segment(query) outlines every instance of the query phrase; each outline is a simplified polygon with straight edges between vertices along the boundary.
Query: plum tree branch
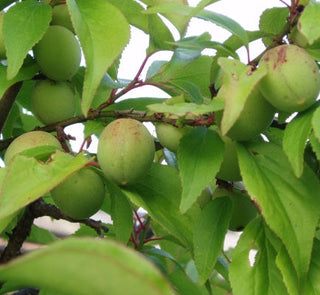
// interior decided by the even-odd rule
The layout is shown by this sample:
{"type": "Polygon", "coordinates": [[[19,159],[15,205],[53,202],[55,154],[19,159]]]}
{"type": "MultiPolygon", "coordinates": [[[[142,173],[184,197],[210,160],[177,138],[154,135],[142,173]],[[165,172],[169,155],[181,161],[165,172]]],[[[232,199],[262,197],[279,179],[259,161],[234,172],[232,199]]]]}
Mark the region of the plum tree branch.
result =
{"type": "MultiPolygon", "coordinates": [[[[146,111],[136,111],[132,109],[128,110],[124,110],[100,111],[100,112],[95,110],[89,113],[87,117],[81,115],[66,119],[46,126],[40,127],[35,128],[34,130],[39,130],[49,132],[53,132],[62,127],[62,128],[71,125],[78,123],[82,123],[87,121],[94,120],[102,118],[132,118],[139,121],[148,122],[164,122],[172,124],[176,123],[177,119],[163,116],[164,115],[160,113],[156,113],[148,115],[146,111]]],[[[201,118],[195,115],[194,119],[186,119],[183,124],[190,125],[204,125],[208,126],[213,124],[212,120],[209,121],[201,118]]],[[[16,138],[14,137],[3,140],[0,140],[0,150],[7,148],[11,142],[16,138]]]]}

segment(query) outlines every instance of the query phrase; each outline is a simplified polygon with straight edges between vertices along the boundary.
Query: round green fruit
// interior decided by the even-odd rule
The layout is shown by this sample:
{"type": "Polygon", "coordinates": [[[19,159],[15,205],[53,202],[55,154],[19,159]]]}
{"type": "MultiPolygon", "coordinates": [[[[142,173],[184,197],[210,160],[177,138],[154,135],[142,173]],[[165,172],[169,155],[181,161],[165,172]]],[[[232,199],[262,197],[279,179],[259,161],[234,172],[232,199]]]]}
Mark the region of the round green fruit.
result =
{"type": "Polygon", "coordinates": [[[151,166],[154,158],[155,152],[154,140],[146,127],[140,122],[136,120],[128,118],[122,118],[114,121],[107,125],[100,135],[99,139],[97,155],[98,161],[106,177],[111,180],[120,185],[132,184],[136,182],[147,173],[151,166]]]}
{"type": "Polygon", "coordinates": [[[224,146],[224,151],[223,160],[218,173],[216,176],[219,179],[226,181],[240,181],[242,178],[240,172],[239,164],[238,159],[236,148],[236,143],[229,138],[227,137],[222,137],[223,140],[225,145],[224,146]]]}
{"type": "Polygon", "coordinates": [[[7,165],[11,162],[15,155],[16,155],[29,149],[35,148],[43,146],[51,146],[57,149],[62,150],[61,145],[57,138],[51,134],[43,131],[32,131],[23,134],[16,138],[8,147],[5,154],[4,159],[5,164],[7,165]]]}
{"type": "MultiPolygon", "coordinates": [[[[256,137],[262,133],[266,128],[270,126],[275,114],[275,108],[268,102],[265,99],[259,90],[256,87],[248,97],[245,104],[243,109],[239,117],[231,128],[226,135],[232,139],[238,141],[247,141],[256,137]]],[[[222,117],[223,111],[219,111],[221,112],[216,112],[216,116],[217,124],[220,125],[222,117]]]]}
{"type": "Polygon", "coordinates": [[[181,138],[191,129],[187,127],[187,126],[179,128],[172,125],[168,123],[155,123],[155,128],[158,139],[162,146],[175,153],[177,152],[181,138]]]}
{"type": "Polygon", "coordinates": [[[68,8],[66,4],[59,4],[55,6],[54,5],[52,12],[52,18],[51,25],[59,25],[64,27],[74,33],[74,29],[72,23],[68,8]]]}
{"type": "Polygon", "coordinates": [[[105,187],[102,179],[93,169],[86,167],[69,176],[69,177],[51,191],[51,195],[57,207],[65,214],[75,219],[81,219],[88,218],[97,212],[101,207],[103,203],[105,195],[105,187]]]}
{"type": "Polygon", "coordinates": [[[72,87],[71,83],[67,82],[48,80],[41,80],[36,83],[31,96],[31,101],[34,113],[37,118],[44,124],[51,124],[74,116],[76,108],[76,98],[75,93],[72,87]]]}
{"type": "Polygon", "coordinates": [[[229,224],[229,230],[234,231],[242,231],[249,222],[254,219],[257,215],[257,209],[253,204],[249,196],[245,194],[238,192],[228,191],[224,189],[217,188],[214,194],[213,198],[220,197],[229,196],[231,199],[233,204],[232,209],[231,218],[229,224]]]}
{"type": "Polygon", "coordinates": [[[6,59],[6,50],[4,40],[3,29],[3,25],[4,17],[5,13],[4,12],[0,12],[0,59],[6,59]]]}
{"type": "Polygon", "coordinates": [[[267,75],[263,77],[259,84],[260,89],[265,98],[275,107],[279,110],[287,112],[298,112],[308,109],[316,100],[320,90],[320,75],[317,63],[314,60],[304,49],[292,44],[288,45],[287,44],[278,46],[267,51],[262,57],[259,63],[259,67],[265,67],[267,70],[267,75]]]}
{"type": "Polygon", "coordinates": [[[35,46],[33,50],[35,58],[40,68],[41,72],[49,78],[58,81],[68,80],[72,78],[78,70],[80,66],[81,56],[81,51],[79,43],[71,31],[62,26],[55,25],[49,27],[43,37],[35,46]]]}

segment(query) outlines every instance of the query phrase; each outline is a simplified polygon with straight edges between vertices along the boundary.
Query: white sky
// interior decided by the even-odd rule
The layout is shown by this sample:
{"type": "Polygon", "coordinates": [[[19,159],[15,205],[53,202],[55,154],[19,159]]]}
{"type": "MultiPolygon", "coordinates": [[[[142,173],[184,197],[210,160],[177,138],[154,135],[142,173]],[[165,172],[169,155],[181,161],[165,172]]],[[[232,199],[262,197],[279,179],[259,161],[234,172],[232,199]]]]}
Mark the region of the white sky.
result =
{"type": "MultiPolygon", "coordinates": [[[[265,9],[277,6],[284,7],[280,0],[221,0],[207,7],[209,9],[213,11],[227,16],[235,20],[246,30],[259,30],[259,17],[265,9]]],[[[145,57],[145,53],[148,46],[148,37],[140,30],[132,28],[131,33],[131,41],[127,46],[123,54],[119,71],[119,78],[132,79],[135,75],[145,57]]],[[[193,19],[188,28],[187,36],[198,35],[205,32],[211,33],[212,40],[222,42],[230,36],[229,32],[213,24],[203,20],[193,19]]],[[[122,98],[146,96],[158,97],[167,97],[165,93],[154,87],[147,86],[131,91],[122,98]]],[[[82,126],[78,124],[65,129],[72,134],[77,130],[77,141],[72,143],[73,149],[77,152],[83,139],[81,134],[82,126]]],[[[250,53],[252,59],[262,52],[264,48],[260,40],[250,43],[250,53]]],[[[169,59],[171,54],[167,52],[160,52],[151,57],[146,66],[146,70],[153,60],[169,59]]],[[[244,49],[240,49],[238,53],[245,63],[247,58],[244,49]]],[[[97,140],[94,140],[90,147],[90,151],[95,152],[96,150],[97,140]]],[[[190,6],[196,6],[199,0],[188,0],[190,6]]],[[[154,131],[149,123],[150,130],[154,135],[154,131]]],[[[177,33],[173,36],[177,37],[177,33]]]]}

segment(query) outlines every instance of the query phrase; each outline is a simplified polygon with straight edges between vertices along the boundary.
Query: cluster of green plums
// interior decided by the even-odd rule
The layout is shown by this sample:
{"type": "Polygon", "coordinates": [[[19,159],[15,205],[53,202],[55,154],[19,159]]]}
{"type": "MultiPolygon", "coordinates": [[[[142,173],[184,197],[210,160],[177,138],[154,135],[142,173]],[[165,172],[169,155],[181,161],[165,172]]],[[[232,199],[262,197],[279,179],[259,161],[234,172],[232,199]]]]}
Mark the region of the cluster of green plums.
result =
{"type": "MultiPolygon", "coordinates": [[[[55,1],[55,5],[52,9],[52,20],[49,26],[39,42],[32,48],[33,56],[39,67],[42,77],[35,83],[31,98],[32,109],[34,114],[39,121],[45,125],[52,124],[57,122],[74,116],[76,110],[77,100],[74,86],[71,81],[79,69],[81,60],[81,49],[77,38],[76,38],[67,6],[64,2],[59,2],[55,1]]],[[[2,29],[5,13],[1,11],[0,18],[0,59],[6,59],[6,51],[2,29]]],[[[44,1],[48,6],[50,1],[43,0],[44,1]]]]}
{"type": "MultiPolygon", "coordinates": [[[[280,45],[268,50],[261,58],[258,67],[266,69],[266,74],[253,89],[245,101],[241,114],[226,134],[222,134],[219,129],[224,112],[219,110],[215,115],[218,131],[225,145],[223,160],[219,171],[216,177],[221,180],[234,182],[242,179],[239,167],[236,149],[236,143],[252,140],[259,137],[271,124],[277,112],[291,113],[305,111],[315,103],[320,91],[320,77],[318,65],[306,50],[298,46],[290,44],[280,45]]],[[[232,219],[230,223],[230,229],[235,230],[241,229],[257,214],[256,209],[253,205],[248,196],[242,198],[240,194],[229,193],[233,200],[234,207],[232,219]]],[[[180,140],[188,130],[189,127],[182,127],[178,128],[166,123],[157,123],[156,128],[157,136],[161,144],[169,150],[177,154],[180,140]]],[[[305,151],[305,160],[308,165],[312,166],[313,170],[319,173],[319,162],[310,148],[305,151]]],[[[201,202],[221,194],[216,192],[213,197],[206,188],[199,198],[201,202]]],[[[229,85],[223,85],[223,92],[225,96],[232,93],[229,85]]]]}
{"type": "MultiPolygon", "coordinates": [[[[139,181],[149,170],[153,162],[155,154],[155,146],[153,137],[142,123],[136,120],[128,118],[124,118],[115,120],[107,125],[100,135],[99,139],[97,155],[99,164],[105,176],[104,179],[96,168],[91,166],[86,166],[80,170],[72,174],[50,191],[50,195],[57,206],[67,215],[73,218],[78,219],[88,218],[97,212],[101,207],[104,201],[105,195],[105,177],[121,186],[131,185],[139,181]]],[[[35,157],[42,162],[46,162],[50,157],[51,151],[62,150],[60,142],[53,134],[42,131],[32,131],[23,134],[16,138],[9,146],[6,151],[4,158],[5,164],[9,165],[16,159],[17,155],[22,154],[26,156],[36,156],[29,152],[44,147],[49,150],[49,154],[41,154],[41,157],[35,157]],[[25,154],[27,150],[30,154],[25,154]]]]}

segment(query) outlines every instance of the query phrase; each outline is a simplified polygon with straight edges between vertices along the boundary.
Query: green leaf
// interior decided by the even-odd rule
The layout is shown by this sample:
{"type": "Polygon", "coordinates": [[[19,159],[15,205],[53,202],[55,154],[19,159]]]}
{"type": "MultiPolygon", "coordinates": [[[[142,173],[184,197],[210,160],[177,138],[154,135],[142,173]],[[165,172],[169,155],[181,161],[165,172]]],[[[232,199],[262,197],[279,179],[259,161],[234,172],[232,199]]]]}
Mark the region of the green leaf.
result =
{"type": "Polygon", "coordinates": [[[223,57],[218,58],[218,63],[223,71],[223,82],[222,86],[219,91],[218,96],[219,98],[223,98],[225,101],[225,106],[221,123],[221,129],[223,136],[231,129],[233,125],[239,117],[244,107],[246,100],[260,80],[266,75],[267,71],[265,68],[259,68],[258,70],[252,71],[251,67],[244,64],[237,60],[234,60],[223,57]]]}
{"type": "Polygon", "coordinates": [[[286,7],[272,7],[274,8],[267,9],[264,11],[260,17],[259,26],[260,30],[267,33],[271,33],[271,35],[272,36],[263,38],[263,41],[266,46],[270,45],[274,40],[274,38],[278,35],[276,34],[280,34],[284,27],[287,21],[287,19],[289,15],[289,9],[286,7]]]}
{"type": "Polygon", "coordinates": [[[34,286],[52,292],[52,294],[67,294],[71,295],[92,294],[106,294],[106,291],[111,294],[118,295],[127,294],[129,289],[131,295],[150,294],[173,295],[174,293],[168,282],[154,265],[144,258],[139,254],[131,249],[109,240],[99,240],[87,238],[70,238],[55,243],[45,248],[35,251],[13,261],[9,264],[0,266],[0,277],[1,281],[8,281],[17,287],[34,286]],[[55,270],[49,272],[48,269],[55,270]]]}
{"type": "Polygon", "coordinates": [[[148,111],[147,105],[156,104],[163,102],[168,99],[164,98],[143,97],[138,97],[140,98],[135,98],[123,100],[110,105],[103,110],[132,110],[130,109],[137,111],[148,111]]]}
{"type": "Polygon", "coordinates": [[[313,109],[310,109],[305,112],[301,113],[292,120],[286,127],[284,132],[283,143],[283,149],[288,158],[291,165],[296,176],[299,177],[302,175],[304,166],[304,151],[307,140],[312,128],[311,123],[314,111],[313,109]]]}
{"type": "Polygon", "coordinates": [[[0,185],[0,220],[11,215],[42,196],[53,188],[74,172],[82,168],[89,160],[81,154],[74,157],[68,154],[58,151],[52,156],[52,161],[46,164],[39,162],[35,159],[19,155],[13,159],[9,166],[4,168],[6,173],[0,185]]]}
{"type": "Polygon", "coordinates": [[[29,59],[27,60],[26,60],[25,64],[20,70],[18,74],[12,79],[8,80],[6,75],[7,73],[7,69],[4,65],[0,64],[0,97],[2,97],[5,92],[9,87],[17,82],[30,79],[38,72],[38,68],[37,64],[33,61],[29,59]]]}
{"type": "Polygon", "coordinates": [[[288,294],[280,273],[275,263],[277,252],[272,241],[273,240],[272,236],[274,235],[267,226],[263,222],[260,218],[251,222],[245,229],[238,242],[236,247],[232,253],[232,262],[230,266],[230,279],[234,295],[254,295],[258,294],[265,295],[283,295],[288,294]],[[249,255],[255,251],[257,251],[253,263],[249,259],[249,255]]]}
{"type": "Polygon", "coordinates": [[[82,47],[86,63],[86,69],[85,78],[82,96],[82,111],[85,116],[91,106],[96,91],[103,77],[108,69],[120,54],[128,42],[130,33],[129,28],[129,24],[119,9],[106,1],[102,0],[91,1],[83,0],[67,0],[67,2],[74,26],[82,47]]]}
{"type": "Polygon", "coordinates": [[[320,241],[316,239],[314,241],[312,256],[311,259],[309,272],[307,280],[305,286],[304,294],[313,295],[315,295],[320,294],[320,283],[319,279],[320,275],[320,241]]]}
{"type": "Polygon", "coordinates": [[[241,25],[232,19],[224,15],[218,13],[212,12],[214,11],[203,10],[196,15],[197,17],[211,22],[227,30],[239,38],[243,44],[247,47],[249,42],[248,35],[241,25]]]}
{"type": "Polygon", "coordinates": [[[28,0],[26,1],[20,2],[10,8],[5,15],[4,19],[3,30],[4,37],[7,54],[7,62],[8,66],[7,73],[7,79],[10,80],[14,78],[19,71],[27,54],[37,42],[41,39],[49,25],[51,18],[52,11],[50,6],[42,2],[38,2],[33,0],[28,0]]]}
{"type": "Polygon", "coordinates": [[[176,27],[180,34],[180,35],[184,35],[185,31],[186,31],[187,25],[191,17],[190,11],[192,11],[192,8],[186,5],[188,4],[186,0],[156,0],[151,7],[146,10],[145,13],[154,13],[152,14],[161,13],[165,17],[176,27]]]}
{"type": "Polygon", "coordinates": [[[107,180],[107,187],[109,191],[111,200],[111,216],[113,223],[113,227],[115,234],[115,238],[120,241],[126,244],[128,242],[131,233],[133,229],[133,218],[132,209],[127,197],[121,190],[121,189],[111,182],[107,180]]]}
{"type": "Polygon", "coordinates": [[[174,41],[174,39],[170,31],[159,16],[155,14],[150,14],[152,15],[148,15],[149,31],[149,48],[147,49],[147,53],[149,53],[160,50],[172,50],[173,46],[168,43],[174,41]]]}
{"type": "Polygon", "coordinates": [[[283,245],[280,249],[276,258],[276,263],[281,273],[284,282],[290,295],[299,295],[301,291],[299,278],[296,271],[291,259],[288,254],[287,250],[283,245]]]}
{"type": "Polygon", "coordinates": [[[49,244],[59,239],[52,233],[48,230],[42,228],[35,225],[32,225],[31,231],[29,236],[28,237],[27,241],[40,244],[49,244]]]}
{"type": "MultiPolygon", "coordinates": [[[[185,71],[188,65],[199,58],[200,58],[202,49],[200,48],[185,48],[179,47],[176,48],[172,57],[170,61],[164,66],[159,74],[155,76],[151,79],[152,82],[156,82],[161,83],[169,82],[173,79],[182,79],[185,74],[185,71]]],[[[207,40],[209,36],[205,34],[198,38],[201,39],[207,40]]],[[[190,76],[191,69],[187,72],[190,76]]],[[[196,74],[192,71],[193,75],[196,74]]],[[[202,69],[199,67],[200,71],[202,69]]]]}
{"type": "Polygon", "coordinates": [[[130,24],[140,29],[146,33],[147,35],[148,33],[148,17],[144,14],[142,13],[144,9],[142,5],[133,0],[107,0],[115,6],[122,12],[127,19],[130,24]]]}
{"type": "Polygon", "coordinates": [[[214,178],[218,172],[223,159],[223,149],[224,145],[218,134],[212,130],[202,127],[194,128],[181,139],[178,151],[178,163],[182,184],[182,195],[180,207],[181,212],[186,212],[191,207],[203,190],[214,178]]]}
{"type": "Polygon", "coordinates": [[[320,28],[319,28],[317,20],[319,19],[320,15],[320,3],[315,1],[311,1],[305,8],[300,18],[299,17],[299,22],[298,24],[300,31],[307,39],[309,43],[310,44],[311,44],[315,41],[320,38],[320,28]]]}
{"type": "Polygon", "coordinates": [[[156,104],[148,105],[147,108],[151,111],[155,112],[156,113],[165,113],[180,116],[184,116],[188,114],[198,115],[205,114],[217,111],[222,110],[224,106],[224,104],[223,100],[219,99],[213,99],[209,104],[205,104],[185,103],[177,103],[172,105],[163,103],[161,104],[156,104]]]}
{"type": "Polygon", "coordinates": [[[315,111],[314,111],[312,119],[312,125],[313,131],[315,136],[318,140],[320,143],[320,107],[319,105],[315,111]]]}
{"type": "Polygon", "coordinates": [[[153,220],[157,222],[189,249],[193,249],[193,233],[194,219],[193,212],[187,212],[185,215],[180,213],[179,207],[181,196],[181,185],[178,172],[175,168],[158,164],[154,164],[146,177],[134,186],[127,189],[123,190],[134,204],[140,206],[146,210],[153,220]]]}
{"type": "Polygon", "coordinates": [[[201,295],[208,295],[208,292],[205,287],[195,283],[191,281],[183,270],[179,269],[175,269],[172,273],[170,273],[168,277],[177,290],[179,295],[196,295],[194,294],[201,295]]]}
{"type": "Polygon", "coordinates": [[[320,209],[319,198],[320,185],[319,181],[313,172],[306,166],[304,172],[300,178],[296,177],[282,149],[277,145],[265,142],[247,144],[247,149],[238,143],[238,154],[240,165],[240,169],[244,184],[249,194],[257,203],[266,222],[275,233],[279,236],[286,248],[292,260],[299,277],[304,277],[308,269],[311,253],[314,233],[318,222],[320,209]]]}
{"type": "Polygon", "coordinates": [[[225,237],[227,232],[232,210],[232,203],[229,197],[221,197],[213,200],[207,205],[203,209],[199,218],[196,222],[194,230],[194,259],[199,275],[199,283],[204,284],[212,273],[220,252],[222,250],[225,237]],[[209,227],[211,231],[207,231],[209,227]]]}

